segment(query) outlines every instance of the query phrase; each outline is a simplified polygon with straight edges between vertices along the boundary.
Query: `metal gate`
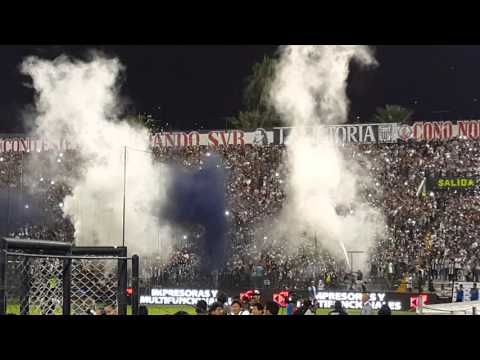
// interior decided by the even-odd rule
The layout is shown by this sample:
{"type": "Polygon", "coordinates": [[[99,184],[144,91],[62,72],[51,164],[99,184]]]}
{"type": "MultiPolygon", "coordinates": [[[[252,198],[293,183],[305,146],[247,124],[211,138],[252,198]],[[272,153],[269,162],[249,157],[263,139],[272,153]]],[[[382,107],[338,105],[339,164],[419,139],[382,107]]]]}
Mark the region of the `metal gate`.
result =
{"type": "Polygon", "coordinates": [[[10,313],[40,315],[79,315],[96,313],[99,308],[110,307],[120,315],[126,315],[128,306],[127,287],[131,286],[133,291],[131,299],[132,314],[138,314],[138,275],[139,261],[138,256],[127,257],[127,247],[76,247],[66,243],[46,241],[11,239],[0,239],[0,314],[10,313]]]}

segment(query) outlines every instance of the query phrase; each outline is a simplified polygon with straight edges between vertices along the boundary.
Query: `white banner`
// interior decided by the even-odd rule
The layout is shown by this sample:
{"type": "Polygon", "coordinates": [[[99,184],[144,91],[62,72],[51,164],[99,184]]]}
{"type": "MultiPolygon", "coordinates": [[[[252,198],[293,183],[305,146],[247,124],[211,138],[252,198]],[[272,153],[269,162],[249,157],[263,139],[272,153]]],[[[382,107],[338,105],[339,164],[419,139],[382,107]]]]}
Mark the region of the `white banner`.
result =
{"type": "MultiPolygon", "coordinates": [[[[166,147],[203,146],[220,146],[235,145],[239,146],[250,145],[269,145],[274,143],[274,132],[261,129],[255,129],[257,130],[248,132],[240,130],[219,130],[204,132],[193,131],[189,132],[164,132],[151,135],[150,142],[152,148],[157,147],[166,147]]],[[[41,139],[20,134],[10,135],[6,134],[0,135],[0,153],[11,152],[17,153],[32,152],[42,152],[48,150],[53,150],[64,151],[75,146],[69,146],[68,140],[63,139],[56,141],[49,141],[52,139],[41,139]]],[[[72,143],[75,139],[70,139],[72,143]]]]}
{"type": "MultiPolygon", "coordinates": [[[[398,124],[394,123],[390,123],[386,124],[356,124],[334,125],[327,126],[327,140],[334,144],[367,144],[390,143],[394,143],[398,141],[398,124]]],[[[294,128],[284,127],[274,129],[274,144],[286,144],[288,136],[294,128]]],[[[317,137],[319,142],[325,140],[325,132],[320,130],[326,129],[323,127],[312,128],[308,130],[316,137],[317,137]]]]}
{"type": "Polygon", "coordinates": [[[364,300],[368,300],[374,310],[380,309],[383,304],[387,303],[392,311],[402,310],[402,305],[401,301],[387,301],[386,297],[387,293],[370,293],[348,292],[317,292],[316,298],[319,308],[328,309],[333,307],[336,301],[342,301],[342,306],[346,309],[362,309],[363,303],[364,300]]]}
{"type": "Polygon", "coordinates": [[[452,121],[430,122],[415,122],[412,126],[406,125],[399,125],[398,130],[398,135],[400,139],[405,141],[409,140],[422,141],[446,141],[455,139],[478,140],[480,139],[480,120],[461,120],[463,121],[458,121],[454,124],[452,121]]]}
{"type": "Polygon", "coordinates": [[[274,141],[273,131],[268,131],[260,128],[254,131],[248,132],[241,130],[219,130],[204,132],[193,131],[189,132],[165,132],[153,134],[151,138],[151,143],[152,147],[191,146],[205,146],[248,145],[268,145],[273,143],[274,141]]]}
{"type": "MultiPolygon", "coordinates": [[[[216,301],[218,290],[208,289],[151,289],[150,295],[140,295],[140,305],[190,305],[195,306],[199,300],[205,300],[208,306],[216,301]]],[[[228,300],[231,304],[231,299],[228,300]]]]}

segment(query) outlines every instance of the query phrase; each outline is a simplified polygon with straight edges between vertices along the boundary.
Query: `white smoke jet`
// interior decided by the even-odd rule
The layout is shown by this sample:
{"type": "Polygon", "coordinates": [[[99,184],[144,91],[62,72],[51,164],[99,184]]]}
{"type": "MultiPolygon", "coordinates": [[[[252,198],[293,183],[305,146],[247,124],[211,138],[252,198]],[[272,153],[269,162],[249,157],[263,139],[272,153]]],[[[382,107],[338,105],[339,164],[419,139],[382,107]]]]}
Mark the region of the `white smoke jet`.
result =
{"type": "Polygon", "coordinates": [[[165,200],[169,176],[168,168],[152,161],[150,154],[133,149],[145,150],[149,148],[150,139],[148,131],[141,127],[134,127],[118,120],[122,109],[118,94],[119,80],[125,70],[117,58],[107,58],[99,54],[92,53],[91,59],[87,61],[74,60],[62,55],[52,61],[30,56],[21,64],[21,72],[31,77],[36,96],[35,135],[50,142],[58,143],[62,139],[67,140],[70,147],[75,148],[79,159],[75,166],[82,166],[81,176],[67,180],[73,189],[72,196],[67,196],[63,205],[64,214],[72,217],[75,227],[76,245],[122,245],[122,236],[124,147],[127,146],[126,217],[126,244],[130,253],[149,254],[156,248],[160,236],[167,245],[172,236],[169,227],[159,221],[160,207],[165,200]]]}
{"type": "Polygon", "coordinates": [[[337,145],[329,143],[325,125],[346,123],[348,117],[349,103],[346,92],[350,61],[355,60],[364,65],[375,65],[376,62],[369,48],[365,46],[322,45],[282,46],[271,90],[271,101],[287,125],[294,127],[287,141],[287,164],[290,174],[287,199],[282,216],[282,231],[291,242],[300,241],[299,234],[305,231],[310,234],[316,234],[323,246],[342,259],[342,253],[348,265],[347,250],[367,251],[384,227],[381,213],[361,198],[359,192],[359,184],[368,183],[368,174],[343,156],[337,145]],[[339,208],[355,209],[351,212],[340,212],[339,208]]]}

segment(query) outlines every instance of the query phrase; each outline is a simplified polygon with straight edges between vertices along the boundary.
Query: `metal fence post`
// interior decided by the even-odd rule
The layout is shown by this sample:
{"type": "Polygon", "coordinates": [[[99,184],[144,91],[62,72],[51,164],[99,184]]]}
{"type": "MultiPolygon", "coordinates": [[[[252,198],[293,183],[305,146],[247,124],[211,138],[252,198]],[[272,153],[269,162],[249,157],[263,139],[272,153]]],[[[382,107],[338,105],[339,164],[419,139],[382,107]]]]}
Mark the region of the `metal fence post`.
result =
{"type": "Polygon", "coordinates": [[[0,238],[1,247],[0,245],[0,315],[6,315],[7,305],[6,293],[7,285],[7,264],[6,243],[0,238]]]}
{"type": "Polygon", "coordinates": [[[126,296],[128,275],[128,269],[126,255],[127,257],[127,249],[123,247],[120,253],[120,259],[118,259],[118,287],[117,291],[118,301],[118,315],[127,315],[127,300],[126,296]]]}
{"type": "Polygon", "coordinates": [[[63,261],[63,272],[62,276],[63,284],[62,283],[63,289],[63,296],[62,315],[71,315],[71,282],[72,258],[65,258],[63,261]]]}
{"type": "Polygon", "coordinates": [[[139,290],[140,292],[139,285],[139,256],[137,255],[133,255],[132,258],[132,291],[133,289],[132,298],[132,315],[138,315],[139,309],[139,301],[140,295],[139,290]]]}

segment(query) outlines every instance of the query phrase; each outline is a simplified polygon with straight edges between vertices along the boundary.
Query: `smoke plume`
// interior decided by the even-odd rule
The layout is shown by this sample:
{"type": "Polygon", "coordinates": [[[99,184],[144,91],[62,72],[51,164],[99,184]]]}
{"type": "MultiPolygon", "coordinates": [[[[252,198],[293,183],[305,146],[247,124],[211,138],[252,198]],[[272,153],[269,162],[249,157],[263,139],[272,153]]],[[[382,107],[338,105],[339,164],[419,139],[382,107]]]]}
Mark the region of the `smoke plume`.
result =
{"type": "MultiPolygon", "coordinates": [[[[150,154],[139,150],[149,149],[149,132],[141,127],[133,127],[121,120],[122,108],[119,93],[120,82],[125,70],[119,60],[92,53],[87,62],[60,56],[52,61],[33,57],[28,58],[21,64],[21,72],[31,78],[36,97],[36,107],[34,135],[54,143],[64,140],[78,152],[75,167],[80,169],[79,176],[65,180],[73,188],[72,195],[65,198],[63,210],[65,216],[72,217],[75,227],[76,245],[120,245],[122,240],[124,146],[127,146],[126,177],[126,216],[125,239],[130,253],[149,254],[160,236],[167,240],[171,239],[169,228],[158,219],[158,204],[165,200],[169,176],[167,168],[153,161],[150,154]]],[[[40,166],[31,161],[30,167],[40,166]]]]}
{"type": "Polygon", "coordinates": [[[205,156],[201,161],[200,168],[186,169],[179,166],[172,168],[172,179],[168,192],[168,200],[160,217],[168,220],[174,227],[198,226],[202,229],[203,235],[195,240],[202,256],[201,261],[202,268],[209,272],[219,269],[223,262],[225,256],[227,224],[225,210],[225,175],[221,160],[217,155],[205,156]]]}
{"type": "Polygon", "coordinates": [[[280,230],[290,242],[300,241],[300,234],[306,231],[312,237],[316,235],[320,243],[331,252],[348,263],[347,250],[367,251],[384,227],[383,219],[380,212],[364,200],[360,193],[369,182],[367,173],[355,163],[344,157],[337,145],[329,143],[324,125],[346,123],[350,104],[346,92],[350,61],[354,60],[366,66],[371,66],[377,64],[369,48],[364,46],[333,46],[309,45],[307,46],[287,46],[280,49],[280,57],[276,65],[275,77],[271,90],[271,101],[286,124],[294,127],[287,141],[287,165],[290,173],[289,184],[280,230]]]}

